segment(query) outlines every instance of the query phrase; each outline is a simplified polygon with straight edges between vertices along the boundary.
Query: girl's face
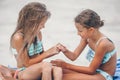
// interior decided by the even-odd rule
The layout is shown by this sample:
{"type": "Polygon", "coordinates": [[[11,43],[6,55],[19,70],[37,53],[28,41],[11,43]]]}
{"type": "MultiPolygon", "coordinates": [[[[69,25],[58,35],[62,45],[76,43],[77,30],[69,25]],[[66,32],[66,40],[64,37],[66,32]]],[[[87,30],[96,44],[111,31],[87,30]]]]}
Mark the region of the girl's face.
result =
{"type": "Polygon", "coordinates": [[[47,17],[44,17],[41,21],[36,32],[37,35],[41,29],[45,27],[45,24],[47,20],[47,17]]]}
{"type": "Polygon", "coordinates": [[[78,31],[78,36],[79,34],[82,38],[87,39],[89,38],[91,33],[90,34],[90,30],[84,27],[78,23],[75,23],[75,25],[78,31]]]}
{"type": "Polygon", "coordinates": [[[40,23],[38,29],[39,30],[40,30],[45,27],[45,24],[47,20],[47,17],[44,17],[40,23]]]}

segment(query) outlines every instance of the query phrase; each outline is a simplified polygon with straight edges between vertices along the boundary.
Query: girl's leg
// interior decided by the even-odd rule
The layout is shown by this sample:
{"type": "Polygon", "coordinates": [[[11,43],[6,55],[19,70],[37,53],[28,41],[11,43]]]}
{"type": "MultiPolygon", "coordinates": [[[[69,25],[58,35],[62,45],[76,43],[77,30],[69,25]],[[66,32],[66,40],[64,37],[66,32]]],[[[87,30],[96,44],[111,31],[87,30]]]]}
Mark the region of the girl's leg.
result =
{"type": "Polygon", "coordinates": [[[64,74],[63,76],[63,80],[105,80],[105,78],[101,75],[99,74],[91,75],[79,73],[72,73],[68,74],[64,74]]]}
{"type": "Polygon", "coordinates": [[[45,64],[42,69],[42,80],[52,80],[52,73],[51,75],[52,71],[52,64],[51,63],[47,63],[47,65],[45,64]]]}
{"type": "Polygon", "coordinates": [[[35,80],[39,78],[39,76],[40,78],[42,73],[42,80],[51,80],[51,73],[52,65],[50,63],[46,62],[42,62],[40,63],[39,63],[32,65],[24,70],[19,72],[18,77],[20,80],[35,80]]]}
{"type": "Polygon", "coordinates": [[[62,76],[63,72],[62,74],[62,68],[54,66],[53,67],[53,76],[54,80],[62,80],[62,76]]]}

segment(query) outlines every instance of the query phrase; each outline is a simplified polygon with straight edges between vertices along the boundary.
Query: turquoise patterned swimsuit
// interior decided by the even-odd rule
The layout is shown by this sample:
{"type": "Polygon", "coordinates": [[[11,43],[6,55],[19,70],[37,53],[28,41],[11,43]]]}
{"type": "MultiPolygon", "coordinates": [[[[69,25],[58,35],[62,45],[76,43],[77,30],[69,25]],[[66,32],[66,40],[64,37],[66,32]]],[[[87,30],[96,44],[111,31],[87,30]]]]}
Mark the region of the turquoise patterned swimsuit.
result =
{"type": "MultiPolygon", "coordinates": [[[[37,54],[41,54],[44,50],[43,49],[42,41],[41,41],[37,39],[37,40],[36,44],[34,44],[32,43],[28,49],[28,55],[31,57],[37,54]]],[[[17,54],[17,53],[16,49],[12,48],[12,50],[13,54],[17,54]]]]}
{"type": "MultiPolygon", "coordinates": [[[[116,53],[116,50],[115,49],[110,52],[106,53],[103,59],[101,64],[103,64],[109,61],[112,56],[116,53]]],[[[96,72],[99,73],[103,76],[105,76],[103,77],[107,80],[113,80],[112,76],[110,75],[106,72],[100,69],[97,69],[96,72]]],[[[90,48],[87,54],[86,58],[90,63],[92,61],[95,55],[94,49],[93,51],[91,48],[90,48]]],[[[103,37],[97,42],[97,44],[103,39],[108,37],[103,37]]],[[[110,41],[111,41],[111,40],[110,39],[110,41]]]]}
{"type": "Polygon", "coordinates": [[[42,41],[37,40],[37,43],[35,44],[32,43],[28,49],[28,53],[30,57],[35,55],[38,54],[42,53],[43,52],[43,48],[42,41]]]}
{"type": "MultiPolygon", "coordinates": [[[[117,52],[116,51],[115,49],[110,52],[106,53],[102,61],[102,65],[103,64],[109,61],[109,60],[112,56],[113,55],[117,52]]],[[[90,47],[86,57],[89,62],[91,62],[93,59],[95,55],[95,53],[90,47]]]]}

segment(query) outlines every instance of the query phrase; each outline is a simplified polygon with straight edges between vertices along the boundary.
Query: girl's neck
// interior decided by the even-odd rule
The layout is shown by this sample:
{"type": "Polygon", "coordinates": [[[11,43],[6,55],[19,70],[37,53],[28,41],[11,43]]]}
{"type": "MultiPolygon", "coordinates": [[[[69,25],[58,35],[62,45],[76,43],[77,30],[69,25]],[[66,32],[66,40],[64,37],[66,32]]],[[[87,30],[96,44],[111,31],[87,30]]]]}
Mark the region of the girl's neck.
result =
{"type": "Polygon", "coordinates": [[[92,35],[90,39],[95,43],[102,37],[104,37],[104,33],[103,35],[99,30],[96,30],[93,35],[92,35]]]}

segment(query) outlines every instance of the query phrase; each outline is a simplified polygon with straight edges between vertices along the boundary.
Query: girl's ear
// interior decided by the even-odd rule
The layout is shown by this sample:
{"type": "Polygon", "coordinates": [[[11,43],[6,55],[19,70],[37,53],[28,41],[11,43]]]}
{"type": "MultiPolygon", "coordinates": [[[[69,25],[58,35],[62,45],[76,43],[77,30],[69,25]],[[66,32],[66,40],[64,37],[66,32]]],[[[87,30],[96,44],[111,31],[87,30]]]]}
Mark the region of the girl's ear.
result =
{"type": "Polygon", "coordinates": [[[91,32],[93,32],[95,29],[96,28],[90,27],[88,30],[91,32]]]}

